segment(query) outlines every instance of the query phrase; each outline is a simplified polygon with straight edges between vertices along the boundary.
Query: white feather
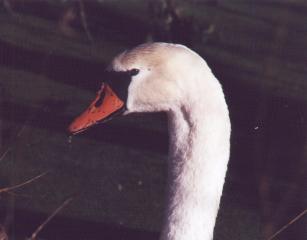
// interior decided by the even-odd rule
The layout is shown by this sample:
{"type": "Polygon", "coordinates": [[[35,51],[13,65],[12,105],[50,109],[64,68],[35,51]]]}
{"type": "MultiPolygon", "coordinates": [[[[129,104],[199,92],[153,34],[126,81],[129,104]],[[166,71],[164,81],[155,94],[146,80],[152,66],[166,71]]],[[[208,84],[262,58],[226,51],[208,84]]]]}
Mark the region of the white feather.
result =
{"type": "Polygon", "coordinates": [[[212,240],[213,232],[223,187],[229,157],[230,139],[230,123],[228,111],[221,86],[203,59],[193,51],[181,45],[161,43],[152,44],[145,44],[123,53],[114,59],[111,67],[115,70],[126,70],[134,68],[140,69],[139,74],[134,77],[129,87],[127,105],[128,109],[126,113],[141,112],[166,111],[168,115],[170,140],[169,151],[169,169],[168,192],[165,219],[160,240],[212,240]]]}

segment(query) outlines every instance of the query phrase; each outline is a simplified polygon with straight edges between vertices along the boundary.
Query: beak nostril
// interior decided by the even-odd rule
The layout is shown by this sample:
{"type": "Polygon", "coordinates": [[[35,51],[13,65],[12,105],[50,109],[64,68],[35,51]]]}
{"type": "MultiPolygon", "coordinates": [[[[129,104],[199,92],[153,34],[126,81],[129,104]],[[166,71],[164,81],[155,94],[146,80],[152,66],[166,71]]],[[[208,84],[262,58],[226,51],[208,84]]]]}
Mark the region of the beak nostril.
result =
{"type": "Polygon", "coordinates": [[[102,91],[100,94],[99,99],[96,101],[95,106],[96,108],[100,106],[103,102],[105,95],[105,91],[102,91]]]}
{"type": "Polygon", "coordinates": [[[122,102],[108,85],[105,85],[97,94],[94,101],[90,105],[85,112],[84,112],[78,117],[73,121],[69,127],[69,131],[74,134],[81,132],[93,125],[97,123],[102,122],[108,120],[112,117],[121,113],[122,107],[124,106],[124,102],[122,102]]]}

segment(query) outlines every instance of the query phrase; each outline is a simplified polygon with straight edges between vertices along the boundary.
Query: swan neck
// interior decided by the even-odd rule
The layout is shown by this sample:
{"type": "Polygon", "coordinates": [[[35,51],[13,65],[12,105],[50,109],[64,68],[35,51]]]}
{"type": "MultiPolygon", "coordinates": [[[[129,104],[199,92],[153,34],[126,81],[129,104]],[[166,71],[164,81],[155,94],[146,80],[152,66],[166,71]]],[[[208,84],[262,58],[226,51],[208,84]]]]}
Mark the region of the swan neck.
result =
{"type": "Polygon", "coordinates": [[[161,240],[211,240],[213,236],[213,232],[223,187],[229,155],[229,139],[230,127],[227,108],[224,99],[219,102],[221,111],[213,112],[208,108],[202,108],[201,104],[193,107],[189,106],[189,111],[182,107],[168,113],[170,142],[169,148],[168,195],[168,201],[164,228],[162,232],[161,240]]]}

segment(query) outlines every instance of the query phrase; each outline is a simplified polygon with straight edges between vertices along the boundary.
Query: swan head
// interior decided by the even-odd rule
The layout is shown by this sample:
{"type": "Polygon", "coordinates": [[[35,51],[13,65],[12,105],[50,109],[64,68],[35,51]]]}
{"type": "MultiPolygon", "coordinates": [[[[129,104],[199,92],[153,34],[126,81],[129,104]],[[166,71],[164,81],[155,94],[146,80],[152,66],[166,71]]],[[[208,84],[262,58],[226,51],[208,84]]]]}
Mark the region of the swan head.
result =
{"type": "Polygon", "coordinates": [[[108,120],[116,115],[124,115],[136,112],[149,112],[168,111],[176,107],[180,107],[185,102],[193,96],[197,95],[196,91],[200,91],[201,85],[197,81],[197,75],[200,74],[200,64],[206,63],[197,54],[182,45],[163,43],[151,43],[141,45],[122,53],[115,57],[107,69],[101,88],[98,92],[96,97],[87,109],[78,117],[73,121],[69,127],[69,132],[76,134],[86,129],[95,124],[108,120]]]}

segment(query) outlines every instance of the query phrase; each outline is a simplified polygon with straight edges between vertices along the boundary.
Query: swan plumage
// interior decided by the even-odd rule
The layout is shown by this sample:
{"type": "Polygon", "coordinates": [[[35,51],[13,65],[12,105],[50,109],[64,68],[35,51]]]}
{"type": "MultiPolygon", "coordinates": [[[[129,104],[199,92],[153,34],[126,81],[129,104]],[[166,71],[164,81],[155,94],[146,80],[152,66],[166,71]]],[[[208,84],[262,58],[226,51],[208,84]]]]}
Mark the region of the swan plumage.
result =
{"type": "Polygon", "coordinates": [[[135,47],[116,56],[107,69],[114,76],[106,80],[97,97],[88,109],[70,125],[70,132],[75,133],[81,131],[96,123],[112,116],[116,113],[126,114],[138,112],[166,112],[168,116],[169,134],[168,190],[166,212],[160,240],[210,240],[213,236],[213,232],[225,178],[229,156],[231,130],[228,110],[222,88],[203,58],[188,48],[182,45],[165,43],[149,43],[135,47]],[[106,94],[117,97],[117,101],[108,101],[106,94]],[[121,83],[116,82],[118,78],[122,78],[121,83]],[[102,110],[103,115],[99,115],[102,110]]]}

